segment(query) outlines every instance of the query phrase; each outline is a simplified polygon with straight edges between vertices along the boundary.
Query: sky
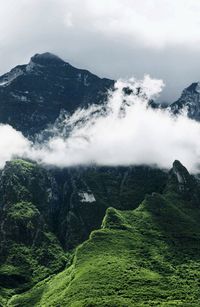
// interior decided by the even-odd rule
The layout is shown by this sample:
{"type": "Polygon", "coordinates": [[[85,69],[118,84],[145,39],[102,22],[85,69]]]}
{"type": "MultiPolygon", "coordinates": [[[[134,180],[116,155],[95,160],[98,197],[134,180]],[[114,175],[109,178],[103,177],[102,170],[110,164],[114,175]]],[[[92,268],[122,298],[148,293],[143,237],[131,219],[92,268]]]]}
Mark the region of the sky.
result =
{"type": "Polygon", "coordinates": [[[200,1],[194,0],[94,0],[0,0],[0,73],[2,74],[18,64],[27,63],[33,54],[49,51],[58,55],[76,67],[85,68],[101,76],[116,79],[133,77],[142,78],[144,74],[149,74],[154,78],[162,79],[166,85],[159,100],[171,102],[179,97],[183,88],[200,79],[200,1]]]}

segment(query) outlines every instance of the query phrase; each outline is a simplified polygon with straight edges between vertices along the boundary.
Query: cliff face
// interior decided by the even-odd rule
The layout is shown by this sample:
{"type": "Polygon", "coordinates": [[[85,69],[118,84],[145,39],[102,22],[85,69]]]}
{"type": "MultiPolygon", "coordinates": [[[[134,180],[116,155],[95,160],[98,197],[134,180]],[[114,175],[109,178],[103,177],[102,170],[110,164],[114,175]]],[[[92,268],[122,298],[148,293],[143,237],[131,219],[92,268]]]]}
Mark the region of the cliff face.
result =
{"type": "Polygon", "coordinates": [[[199,82],[195,82],[185,89],[183,91],[180,98],[175,102],[170,105],[170,107],[173,112],[173,113],[177,114],[184,110],[187,113],[188,117],[194,119],[198,121],[200,120],[200,84],[199,82]]]}

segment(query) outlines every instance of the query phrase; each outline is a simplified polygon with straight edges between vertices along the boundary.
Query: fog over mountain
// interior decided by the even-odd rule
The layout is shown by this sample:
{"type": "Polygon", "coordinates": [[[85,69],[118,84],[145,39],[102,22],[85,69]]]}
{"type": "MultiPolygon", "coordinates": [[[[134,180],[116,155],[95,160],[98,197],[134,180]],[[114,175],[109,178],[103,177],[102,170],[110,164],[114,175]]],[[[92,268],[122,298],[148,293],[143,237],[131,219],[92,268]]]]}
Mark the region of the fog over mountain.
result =
{"type": "Polygon", "coordinates": [[[1,112],[2,119],[5,124],[0,125],[0,167],[4,166],[6,161],[16,157],[21,157],[31,159],[46,165],[64,167],[86,165],[114,166],[145,165],[151,165],[163,168],[170,168],[173,161],[179,159],[193,172],[199,172],[199,160],[200,144],[199,140],[200,126],[198,114],[199,96],[198,83],[194,83],[188,89],[184,90],[180,100],[172,104],[170,108],[153,107],[152,99],[157,99],[164,87],[164,82],[147,76],[140,80],[134,79],[113,81],[106,79],[101,79],[87,71],[75,68],[58,57],[50,53],[36,54],[27,65],[18,66],[0,78],[0,97],[2,97],[1,112]],[[21,112],[14,112],[15,107],[20,108],[21,112]],[[193,103],[189,104],[188,96],[193,103]],[[97,99],[95,104],[93,99],[97,99]]]}

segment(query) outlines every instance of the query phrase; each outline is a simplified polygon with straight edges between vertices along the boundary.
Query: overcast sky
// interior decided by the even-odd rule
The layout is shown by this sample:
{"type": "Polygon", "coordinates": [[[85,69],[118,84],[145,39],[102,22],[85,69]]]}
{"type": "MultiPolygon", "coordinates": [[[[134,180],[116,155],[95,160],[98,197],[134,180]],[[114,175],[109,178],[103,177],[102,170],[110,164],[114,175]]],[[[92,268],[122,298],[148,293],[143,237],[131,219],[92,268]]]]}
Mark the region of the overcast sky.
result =
{"type": "Polygon", "coordinates": [[[164,79],[166,86],[161,99],[171,101],[179,97],[182,89],[191,83],[200,79],[200,1],[196,0],[17,0],[0,0],[0,73],[2,74],[17,64],[27,63],[33,54],[48,51],[53,52],[77,67],[86,68],[99,75],[111,78],[126,78],[133,75],[139,78],[148,72],[152,77],[164,79]]]}

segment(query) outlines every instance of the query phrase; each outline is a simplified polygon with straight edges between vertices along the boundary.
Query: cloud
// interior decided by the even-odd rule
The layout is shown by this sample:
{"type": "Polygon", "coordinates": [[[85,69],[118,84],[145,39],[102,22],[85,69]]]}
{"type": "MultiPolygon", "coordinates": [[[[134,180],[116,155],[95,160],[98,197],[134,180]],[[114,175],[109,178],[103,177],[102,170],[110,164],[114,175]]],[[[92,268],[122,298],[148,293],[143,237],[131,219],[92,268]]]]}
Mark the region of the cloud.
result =
{"type": "MultiPolygon", "coordinates": [[[[110,166],[127,165],[138,165],[142,164],[151,165],[155,165],[162,168],[170,168],[174,160],[178,159],[192,171],[195,172],[199,170],[200,152],[200,123],[190,119],[184,114],[177,116],[172,115],[169,110],[152,109],[148,105],[149,100],[159,95],[164,85],[162,80],[151,79],[149,76],[145,76],[143,80],[137,80],[133,78],[127,81],[119,80],[115,85],[115,90],[109,94],[108,100],[104,105],[98,106],[93,105],[86,109],[79,109],[71,116],[66,116],[62,125],[58,127],[53,127],[49,132],[50,137],[39,144],[35,144],[25,148],[23,156],[33,159],[43,164],[64,167],[93,164],[110,166]],[[127,94],[124,88],[130,88],[132,93],[127,94]]],[[[25,145],[22,141],[22,149],[25,145]]],[[[41,142],[43,135],[40,135],[41,142]]]]}
{"type": "Polygon", "coordinates": [[[151,79],[149,76],[145,76],[143,80],[137,80],[133,78],[127,81],[120,80],[116,82],[114,91],[109,93],[107,102],[102,106],[92,105],[86,109],[78,109],[72,116],[67,115],[59,125],[52,126],[48,131],[44,131],[38,138],[41,141],[33,143],[24,138],[22,134],[11,127],[7,125],[0,125],[0,167],[3,167],[6,161],[18,156],[35,160],[39,163],[50,166],[65,167],[96,164],[97,165],[115,166],[124,165],[139,165],[144,164],[157,166],[163,168],[170,168],[175,159],[179,159],[190,171],[195,172],[199,171],[200,153],[200,123],[190,119],[184,114],[177,116],[172,115],[169,110],[153,109],[148,105],[148,100],[154,98],[160,94],[164,85],[162,80],[151,79]]]}
{"type": "Polygon", "coordinates": [[[116,0],[105,1],[107,0],[98,1],[88,0],[86,1],[89,18],[90,21],[92,18],[93,25],[98,31],[111,36],[117,36],[121,35],[121,39],[129,39],[129,42],[134,45],[136,42],[147,47],[156,48],[162,48],[168,45],[179,45],[194,46],[200,42],[200,30],[199,25],[200,19],[199,15],[200,3],[195,0],[162,0],[150,0],[144,1],[136,0],[132,1],[128,0],[122,1],[116,0]]]}
{"type": "Polygon", "coordinates": [[[16,131],[15,129],[8,125],[2,125],[1,123],[0,128],[0,168],[4,167],[5,162],[12,159],[13,157],[18,156],[23,156],[26,151],[30,150],[30,142],[23,136],[21,132],[16,131]]]}
{"type": "Polygon", "coordinates": [[[10,43],[17,33],[22,38],[35,40],[43,38],[45,33],[48,38],[52,37],[57,40],[56,37],[61,30],[60,38],[74,30],[89,33],[96,32],[113,39],[127,40],[127,43],[134,45],[139,44],[154,48],[160,48],[170,45],[185,44],[187,47],[195,44],[195,48],[199,48],[198,44],[200,40],[199,15],[200,3],[195,0],[162,0],[148,0],[144,1],[136,0],[67,0],[28,0],[20,0],[17,2],[13,0],[4,1],[0,0],[1,6],[1,10],[0,14],[1,20],[1,43],[10,43]]]}
{"type": "MultiPolygon", "coordinates": [[[[85,20],[85,27],[92,28],[99,32],[112,38],[128,39],[131,45],[139,44],[153,48],[162,48],[168,45],[186,45],[187,47],[196,44],[199,44],[200,40],[199,15],[200,4],[195,0],[162,0],[148,0],[144,1],[136,0],[126,0],[122,1],[118,0],[87,0],[82,2],[82,6],[77,6],[72,7],[72,19],[75,26],[80,22],[80,12],[77,7],[81,10],[85,7],[85,13],[83,17],[85,20]]],[[[81,1],[74,1],[74,5],[78,5],[81,1]]],[[[70,5],[71,1],[67,1],[66,4],[70,5]]],[[[198,45],[194,46],[198,49],[198,45]]]]}

